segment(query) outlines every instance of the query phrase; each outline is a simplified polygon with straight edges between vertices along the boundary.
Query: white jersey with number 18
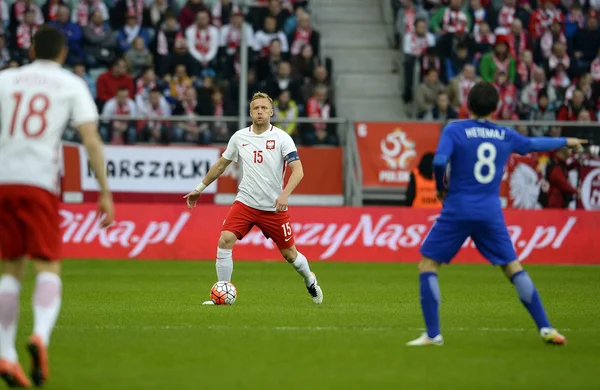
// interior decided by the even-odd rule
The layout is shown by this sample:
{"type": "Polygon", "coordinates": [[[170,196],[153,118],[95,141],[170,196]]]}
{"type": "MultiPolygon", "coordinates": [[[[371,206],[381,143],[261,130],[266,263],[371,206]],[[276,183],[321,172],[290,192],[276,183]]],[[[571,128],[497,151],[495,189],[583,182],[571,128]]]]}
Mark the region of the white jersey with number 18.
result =
{"type": "Polygon", "coordinates": [[[226,149],[222,155],[225,159],[239,163],[241,167],[242,177],[235,200],[253,208],[265,211],[275,211],[274,205],[275,201],[282,191],[287,161],[291,157],[290,162],[298,159],[296,146],[290,135],[284,131],[274,126],[260,135],[255,133],[251,126],[236,132],[230,139],[226,149]]]}
{"type": "Polygon", "coordinates": [[[58,193],[58,183],[61,160],[61,138],[70,118],[74,126],[99,120],[97,108],[87,86],[83,80],[54,62],[48,61],[36,61],[31,64],[18,68],[0,71],[0,184],[21,184],[35,186],[54,193],[58,193]]]}

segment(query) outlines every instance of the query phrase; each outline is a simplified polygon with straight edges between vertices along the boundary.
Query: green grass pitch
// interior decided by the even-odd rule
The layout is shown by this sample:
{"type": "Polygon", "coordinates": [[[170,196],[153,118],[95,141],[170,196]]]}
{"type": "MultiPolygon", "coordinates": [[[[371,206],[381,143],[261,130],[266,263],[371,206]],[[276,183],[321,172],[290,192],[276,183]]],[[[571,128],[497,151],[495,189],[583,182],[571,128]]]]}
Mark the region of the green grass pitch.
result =
{"type": "MultiPolygon", "coordinates": [[[[300,277],[286,263],[236,263],[232,280],[238,289],[238,301],[231,307],[202,306],[215,279],[214,262],[64,261],[64,306],[50,346],[51,377],[46,389],[128,389],[279,389],[461,389],[600,389],[598,370],[600,362],[600,267],[527,266],[539,290],[553,324],[570,339],[567,347],[544,346],[512,287],[498,269],[485,265],[452,265],[441,270],[442,301],[441,316],[445,347],[409,348],[403,344],[419,335],[423,326],[418,297],[418,280],[416,264],[372,264],[312,263],[326,296],[323,306],[313,305],[300,277]]],[[[32,284],[30,275],[24,289],[18,342],[21,360],[28,365],[24,344],[33,324],[30,306],[32,284]]]]}

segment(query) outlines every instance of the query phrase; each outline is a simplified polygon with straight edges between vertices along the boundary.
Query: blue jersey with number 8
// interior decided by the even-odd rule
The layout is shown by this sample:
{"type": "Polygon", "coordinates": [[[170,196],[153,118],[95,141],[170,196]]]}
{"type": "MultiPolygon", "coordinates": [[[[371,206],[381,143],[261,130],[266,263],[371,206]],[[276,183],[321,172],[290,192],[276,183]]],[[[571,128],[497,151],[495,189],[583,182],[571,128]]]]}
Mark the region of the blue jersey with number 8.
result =
{"type": "Polygon", "coordinates": [[[528,138],[511,129],[483,120],[464,120],[448,124],[444,129],[441,136],[434,161],[434,168],[438,190],[444,184],[440,177],[447,171],[447,195],[443,205],[442,215],[463,220],[487,220],[501,218],[500,186],[505,165],[513,152],[524,154],[537,150],[549,150],[566,145],[566,140],[562,138],[541,140],[540,138],[528,138]],[[450,165],[446,171],[446,164],[450,165]]]}

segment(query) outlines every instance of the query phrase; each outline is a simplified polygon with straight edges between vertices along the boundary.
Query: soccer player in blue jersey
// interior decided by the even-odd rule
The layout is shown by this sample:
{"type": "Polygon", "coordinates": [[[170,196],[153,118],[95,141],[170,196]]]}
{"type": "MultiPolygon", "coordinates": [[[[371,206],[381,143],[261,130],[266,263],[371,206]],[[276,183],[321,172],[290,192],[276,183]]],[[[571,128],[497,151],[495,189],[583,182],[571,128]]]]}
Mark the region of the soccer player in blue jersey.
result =
{"type": "Polygon", "coordinates": [[[519,298],[534,320],[544,341],[551,344],[566,344],[567,339],[551,326],[534,283],[517,259],[503,216],[499,195],[500,185],[505,165],[512,152],[522,154],[537,151],[549,151],[565,146],[579,148],[588,141],[572,138],[560,138],[524,137],[513,130],[490,122],[490,118],[497,107],[499,98],[496,88],[491,83],[481,82],[473,86],[467,98],[472,119],[458,121],[448,124],[443,130],[433,163],[438,198],[444,202],[440,215],[428,234],[421,248],[422,259],[419,265],[420,277],[420,300],[427,331],[418,338],[408,343],[408,346],[443,345],[439,319],[440,292],[438,274],[441,264],[449,264],[468,237],[472,239],[478,250],[491,264],[499,266],[515,287],[519,298]]]}

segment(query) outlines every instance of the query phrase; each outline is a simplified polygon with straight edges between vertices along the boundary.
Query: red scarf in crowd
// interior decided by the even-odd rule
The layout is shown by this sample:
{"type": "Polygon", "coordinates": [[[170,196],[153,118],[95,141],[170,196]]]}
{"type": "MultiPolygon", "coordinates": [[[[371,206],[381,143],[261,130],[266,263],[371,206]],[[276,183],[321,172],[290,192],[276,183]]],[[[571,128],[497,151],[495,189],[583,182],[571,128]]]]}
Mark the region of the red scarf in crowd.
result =
{"type": "MultiPolygon", "coordinates": [[[[148,103],[147,108],[147,115],[150,117],[162,117],[163,115],[160,102],[159,103],[156,108],[151,105],[153,104],[148,103]]],[[[159,130],[163,126],[164,122],[160,121],[159,121],[152,120],[148,121],[148,127],[152,130],[159,130]]]]}
{"type": "Polygon", "coordinates": [[[502,71],[506,73],[508,76],[509,72],[510,58],[508,55],[504,61],[502,61],[494,54],[492,57],[495,65],[496,67],[496,73],[502,71]]]}
{"type": "Polygon", "coordinates": [[[466,79],[462,76],[460,76],[459,87],[459,100],[461,104],[466,104],[468,95],[471,89],[475,84],[475,81],[466,79]]]}
{"type": "Polygon", "coordinates": [[[97,11],[101,11],[101,2],[98,0],[94,0],[91,5],[81,0],[77,6],[77,24],[84,26],[88,24],[90,20],[92,14],[97,11]]]}
{"type": "Polygon", "coordinates": [[[310,40],[312,35],[312,29],[305,29],[297,28],[293,40],[291,48],[291,55],[298,55],[305,44],[310,44],[310,40]]]}
{"type": "Polygon", "coordinates": [[[525,31],[522,31],[518,38],[513,34],[511,32],[508,36],[509,45],[509,49],[510,53],[513,58],[519,58],[521,53],[527,49],[527,39],[525,31]],[[516,43],[517,39],[519,43],[519,50],[517,53],[516,43]]]}
{"type": "Polygon", "coordinates": [[[58,10],[60,4],[59,3],[49,4],[49,17],[50,21],[54,21],[56,19],[58,10]]]}
{"type": "Polygon", "coordinates": [[[408,33],[414,33],[414,26],[416,19],[416,12],[414,8],[409,8],[404,10],[404,22],[405,34],[408,33]]]}
{"type": "Polygon", "coordinates": [[[500,102],[498,107],[497,114],[498,114],[504,109],[508,109],[512,113],[514,113],[516,109],[518,100],[518,92],[515,86],[509,82],[505,85],[501,85],[496,83],[493,85],[495,85],[499,93],[500,102]]]}
{"type": "Polygon", "coordinates": [[[570,68],[570,59],[568,55],[565,55],[561,58],[560,59],[553,54],[549,57],[549,66],[550,70],[554,70],[557,66],[561,64],[564,66],[565,70],[570,68]]]}
{"type": "Polygon", "coordinates": [[[32,40],[33,36],[39,28],[37,25],[30,26],[24,23],[21,23],[16,30],[17,42],[19,49],[28,49],[31,45],[32,40]]]}
{"type": "Polygon", "coordinates": [[[531,83],[532,87],[530,90],[528,98],[531,105],[532,104],[537,104],[539,92],[546,87],[546,83],[537,83],[533,82],[531,83]]]}
{"type": "Polygon", "coordinates": [[[501,27],[505,27],[509,28],[511,25],[515,17],[516,11],[516,7],[509,7],[505,5],[503,5],[499,12],[498,21],[498,26],[501,27]]]}
{"type": "Polygon", "coordinates": [[[427,35],[420,37],[415,33],[411,33],[410,38],[411,36],[411,54],[417,57],[424,55],[427,50],[429,46],[429,41],[428,43],[427,35]]]}
{"type": "Polygon", "coordinates": [[[600,57],[596,57],[598,58],[594,59],[591,65],[591,73],[592,77],[595,82],[600,82],[600,57]]]}
{"type": "Polygon", "coordinates": [[[443,21],[442,28],[443,32],[449,33],[453,33],[459,31],[465,31],[467,26],[467,18],[465,14],[460,9],[455,11],[448,7],[444,11],[443,17],[443,21]]]}
{"type": "Polygon", "coordinates": [[[127,7],[126,14],[132,14],[136,15],[138,20],[138,24],[142,23],[144,7],[144,0],[126,0],[126,5],[127,7]]]}
{"type": "MultiPolygon", "coordinates": [[[[327,104],[321,104],[314,98],[310,98],[307,103],[306,109],[308,118],[323,119],[329,119],[331,107],[327,104]]],[[[321,132],[326,130],[327,123],[315,123],[313,125],[318,132],[321,132]]]]}
{"type": "Polygon", "coordinates": [[[531,81],[531,77],[536,66],[533,62],[528,66],[527,65],[523,60],[520,60],[517,65],[517,72],[523,85],[527,84],[531,81]]]}
{"type": "Polygon", "coordinates": [[[559,36],[554,36],[550,31],[546,31],[542,36],[540,42],[540,46],[542,53],[545,58],[549,58],[552,53],[552,46],[557,42],[561,42],[566,45],[567,42],[566,37],[563,32],[560,32],[559,36]]]}
{"type": "Polygon", "coordinates": [[[427,70],[430,68],[433,68],[437,70],[439,75],[441,68],[441,63],[439,57],[436,57],[433,61],[429,60],[426,56],[424,56],[421,65],[421,71],[422,75],[425,75],[427,70]]]}
{"type": "Polygon", "coordinates": [[[196,35],[195,46],[196,48],[201,54],[206,55],[210,50],[211,38],[208,27],[204,30],[197,29],[196,35]]]}
{"type": "Polygon", "coordinates": [[[143,79],[139,78],[136,83],[136,93],[145,97],[147,96],[147,93],[156,87],[156,83],[157,82],[153,81],[147,84],[145,84],[143,79]]]}
{"type": "Polygon", "coordinates": [[[570,80],[568,76],[565,71],[561,71],[559,72],[555,72],[550,81],[550,83],[553,87],[558,88],[565,88],[569,86],[570,82],[570,80]]]}

